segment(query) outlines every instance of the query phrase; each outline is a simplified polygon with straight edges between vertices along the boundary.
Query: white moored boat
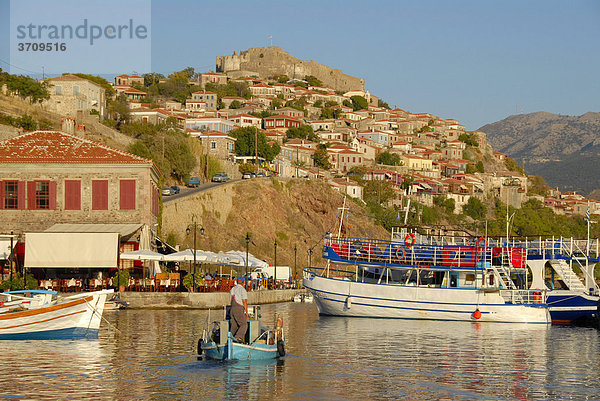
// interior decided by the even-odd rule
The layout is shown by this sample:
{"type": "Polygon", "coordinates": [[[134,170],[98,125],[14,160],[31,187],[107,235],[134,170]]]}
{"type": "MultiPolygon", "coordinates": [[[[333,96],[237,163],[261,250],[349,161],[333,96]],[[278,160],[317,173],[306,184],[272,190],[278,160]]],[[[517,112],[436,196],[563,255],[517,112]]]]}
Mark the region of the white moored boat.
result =
{"type": "Polygon", "coordinates": [[[313,294],[320,314],[342,316],[495,322],[548,324],[551,320],[546,300],[546,291],[521,288],[510,277],[526,269],[526,250],[520,247],[495,248],[489,246],[485,238],[472,238],[459,244],[432,242],[411,231],[405,231],[389,240],[345,237],[340,229],[336,235],[329,234],[324,238],[323,257],[328,263],[326,268],[309,267],[304,269],[303,285],[313,294]]]}
{"type": "Polygon", "coordinates": [[[111,294],[114,290],[104,290],[95,292],[83,293],[58,299],[49,303],[30,308],[16,307],[2,310],[0,314],[0,340],[62,339],[85,338],[93,338],[97,337],[107,295],[111,294]]]}

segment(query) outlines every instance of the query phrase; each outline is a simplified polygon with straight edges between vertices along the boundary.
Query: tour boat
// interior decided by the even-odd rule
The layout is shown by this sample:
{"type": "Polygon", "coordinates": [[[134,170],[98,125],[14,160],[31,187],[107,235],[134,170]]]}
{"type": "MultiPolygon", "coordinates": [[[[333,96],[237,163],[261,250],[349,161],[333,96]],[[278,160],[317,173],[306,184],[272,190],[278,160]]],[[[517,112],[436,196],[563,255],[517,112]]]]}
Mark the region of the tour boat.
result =
{"type": "MultiPolygon", "coordinates": [[[[248,328],[244,341],[240,342],[233,338],[232,334],[229,332],[230,324],[228,311],[231,307],[225,307],[225,316],[223,320],[212,322],[212,328],[204,330],[202,336],[198,342],[198,354],[203,356],[208,359],[219,360],[261,360],[278,358],[285,355],[283,324],[281,317],[278,317],[274,330],[261,325],[258,319],[259,306],[251,306],[249,310],[248,328]]],[[[210,320],[210,314],[207,322],[210,320]]]]}
{"type": "Polygon", "coordinates": [[[327,268],[318,268],[310,266],[304,269],[303,284],[314,296],[319,313],[325,315],[417,319],[544,324],[551,323],[544,289],[519,288],[511,276],[526,269],[526,249],[519,247],[491,247],[486,238],[471,238],[467,241],[456,242],[453,237],[437,239],[420,235],[417,230],[404,229],[392,233],[392,238],[388,240],[349,237],[344,235],[343,219],[348,210],[343,206],[339,215],[339,227],[336,234],[329,233],[324,237],[323,258],[327,260],[327,268]]]}
{"type": "Polygon", "coordinates": [[[61,298],[40,305],[26,307],[22,305],[0,309],[0,340],[27,340],[52,339],[97,338],[106,297],[114,290],[102,290],[94,292],[83,293],[61,298]]]}

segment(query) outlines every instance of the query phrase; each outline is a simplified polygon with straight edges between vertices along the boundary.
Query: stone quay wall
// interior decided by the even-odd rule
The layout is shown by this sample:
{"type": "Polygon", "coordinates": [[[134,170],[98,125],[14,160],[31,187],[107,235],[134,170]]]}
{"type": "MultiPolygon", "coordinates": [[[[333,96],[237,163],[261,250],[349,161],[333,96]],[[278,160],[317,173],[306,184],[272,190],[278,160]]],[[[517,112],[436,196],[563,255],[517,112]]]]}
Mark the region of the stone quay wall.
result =
{"type": "MultiPolygon", "coordinates": [[[[226,305],[230,305],[230,296],[228,292],[193,293],[187,292],[126,292],[118,293],[121,300],[129,303],[129,307],[135,309],[219,309],[226,305]]],[[[261,290],[248,292],[248,305],[257,305],[292,301],[295,295],[308,292],[304,289],[290,289],[288,290],[261,290]]]]}

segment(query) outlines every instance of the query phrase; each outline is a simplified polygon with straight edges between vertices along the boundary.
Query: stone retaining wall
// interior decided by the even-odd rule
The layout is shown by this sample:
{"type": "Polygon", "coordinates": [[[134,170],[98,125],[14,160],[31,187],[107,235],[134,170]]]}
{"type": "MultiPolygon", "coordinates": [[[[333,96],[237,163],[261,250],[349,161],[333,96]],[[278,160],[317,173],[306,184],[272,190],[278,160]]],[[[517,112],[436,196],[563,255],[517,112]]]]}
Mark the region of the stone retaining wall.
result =
{"type": "MultiPolygon", "coordinates": [[[[121,300],[128,302],[130,308],[139,309],[220,309],[225,305],[229,305],[230,301],[229,293],[223,292],[199,293],[175,292],[126,292],[119,293],[121,300]]],[[[285,302],[292,301],[296,294],[306,293],[305,289],[292,289],[290,290],[268,290],[252,291],[248,293],[248,303],[252,305],[285,302]]]]}

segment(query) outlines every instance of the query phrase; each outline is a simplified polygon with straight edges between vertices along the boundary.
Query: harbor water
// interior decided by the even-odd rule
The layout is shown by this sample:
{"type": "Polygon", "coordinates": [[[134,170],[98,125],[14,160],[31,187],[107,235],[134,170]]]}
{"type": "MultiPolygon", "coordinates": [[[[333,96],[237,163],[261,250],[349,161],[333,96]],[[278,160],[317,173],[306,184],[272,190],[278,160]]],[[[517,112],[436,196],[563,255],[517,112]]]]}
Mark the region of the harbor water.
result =
{"type": "MultiPolygon", "coordinates": [[[[107,311],[104,315],[110,325],[103,321],[98,340],[0,342],[1,367],[0,392],[3,399],[146,400],[241,399],[325,399],[329,400],[400,399],[600,399],[600,335],[596,329],[536,325],[522,325],[327,317],[319,316],[315,304],[283,303],[262,306],[262,322],[271,326],[278,313],[283,317],[286,327],[286,355],[283,359],[264,362],[220,362],[199,360],[196,353],[197,341],[208,318],[208,310],[129,310],[107,311]]],[[[222,311],[210,311],[210,321],[222,317],[222,311]]]]}

